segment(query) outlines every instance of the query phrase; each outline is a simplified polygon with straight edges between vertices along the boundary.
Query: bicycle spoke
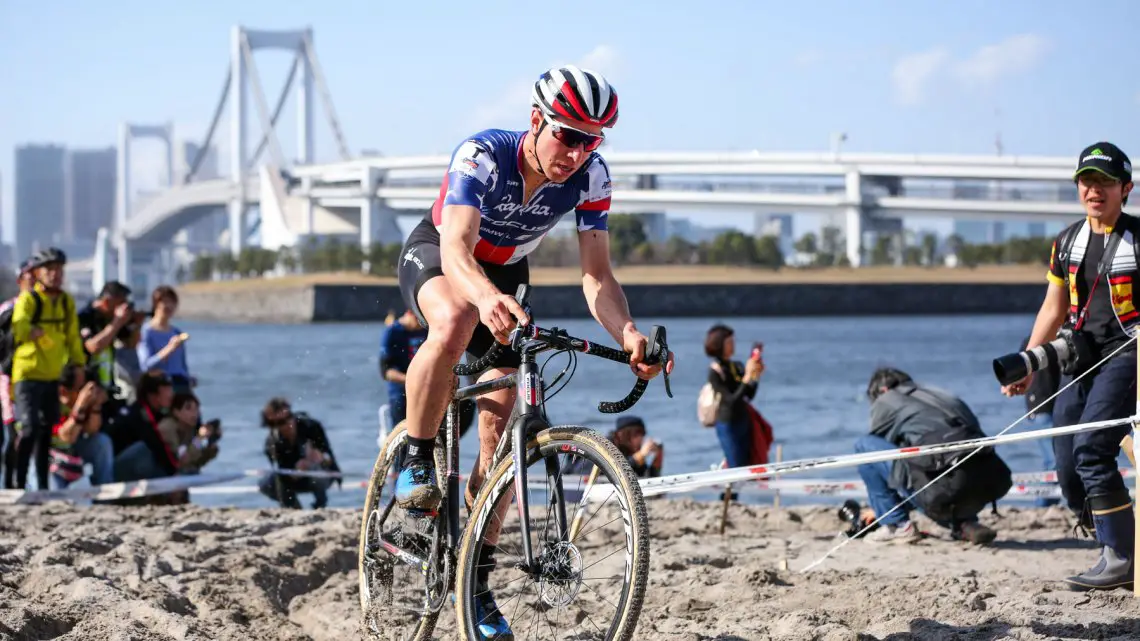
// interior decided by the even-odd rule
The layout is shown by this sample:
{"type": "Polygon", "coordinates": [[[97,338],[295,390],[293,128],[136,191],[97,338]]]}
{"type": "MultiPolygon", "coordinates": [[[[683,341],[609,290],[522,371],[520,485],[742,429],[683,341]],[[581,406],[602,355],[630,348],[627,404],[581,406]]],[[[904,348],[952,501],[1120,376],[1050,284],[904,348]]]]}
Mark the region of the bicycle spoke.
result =
{"type": "MultiPolygon", "coordinates": [[[[570,523],[566,523],[566,532],[560,531],[556,485],[566,479],[570,465],[559,465],[555,471],[543,470],[544,458],[528,460],[528,469],[546,476],[546,483],[530,485],[525,492],[530,504],[529,514],[536,567],[528,569],[523,563],[521,542],[524,531],[517,509],[503,509],[501,502],[489,510],[488,519],[498,532],[496,561],[493,565],[473,564],[472,570],[487,571],[487,586],[518,639],[606,639],[619,615],[624,611],[623,601],[627,598],[628,569],[625,564],[614,566],[613,561],[633,552],[627,548],[629,541],[621,532],[606,529],[624,520],[620,512],[602,516],[602,510],[621,510],[621,503],[609,500],[616,495],[622,478],[610,478],[613,472],[601,469],[596,483],[608,483],[612,489],[608,497],[583,515],[574,542],[567,539],[570,523]]],[[[578,473],[577,481],[564,491],[583,488],[584,478],[578,473]]],[[[505,488],[514,487],[510,479],[500,478],[500,485],[505,488]]],[[[579,505],[575,502],[567,506],[570,513],[579,505]]],[[[498,501],[512,494],[505,489],[498,501]]],[[[468,536],[479,536],[474,530],[468,536]]],[[[481,528],[491,529],[486,522],[481,528]]]]}

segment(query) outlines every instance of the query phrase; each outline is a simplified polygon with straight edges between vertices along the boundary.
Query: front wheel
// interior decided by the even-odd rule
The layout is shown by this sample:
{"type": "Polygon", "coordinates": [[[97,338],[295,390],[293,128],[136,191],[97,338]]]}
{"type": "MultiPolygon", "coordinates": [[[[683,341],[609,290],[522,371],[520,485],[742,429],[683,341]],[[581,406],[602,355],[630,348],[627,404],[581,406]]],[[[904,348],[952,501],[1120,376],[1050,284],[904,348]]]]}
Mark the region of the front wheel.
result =
{"type": "Polygon", "coordinates": [[[645,594],[650,553],[646,507],[638,481],[624,456],[603,436],[584,427],[562,426],[541,431],[528,443],[526,456],[531,547],[535,563],[529,568],[524,559],[519,511],[508,508],[514,493],[515,470],[512,458],[501,461],[488,476],[472,506],[459,551],[456,584],[457,619],[465,639],[483,638],[480,627],[488,621],[491,604],[496,605],[516,639],[590,639],[626,641],[633,637],[645,594]]]}
{"type": "MultiPolygon", "coordinates": [[[[367,491],[362,520],[358,554],[359,593],[363,619],[362,626],[367,638],[398,641],[425,641],[431,638],[440,611],[433,611],[426,606],[427,601],[437,599],[441,586],[433,585],[433,580],[441,575],[441,568],[413,567],[385,550],[381,544],[381,539],[426,560],[431,556],[434,531],[442,521],[439,517],[428,519],[412,517],[394,504],[395,479],[406,448],[407,437],[406,426],[402,421],[389,434],[377,458],[367,491]]],[[[441,473],[442,453],[436,448],[437,477],[441,473]]]]}

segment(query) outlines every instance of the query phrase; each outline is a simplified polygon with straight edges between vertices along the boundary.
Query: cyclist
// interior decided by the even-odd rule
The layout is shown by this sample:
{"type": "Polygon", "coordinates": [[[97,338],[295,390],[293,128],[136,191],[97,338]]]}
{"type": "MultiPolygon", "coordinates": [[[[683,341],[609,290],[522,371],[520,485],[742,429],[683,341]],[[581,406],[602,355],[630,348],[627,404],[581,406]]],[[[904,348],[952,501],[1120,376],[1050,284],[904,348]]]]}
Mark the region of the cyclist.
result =
{"type": "MultiPolygon", "coordinates": [[[[523,131],[485,130],[465,139],[454,151],[436,203],[407,239],[398,262],[399,285],[405,302],[431,331],[410,364],[406,375],[408,443],[406,460],[396,482],[396,501],[411,512],[432,513],[438,508],[441,495],[434,481],[433,443],[454,386],[453,368],[464,351],[481,357],[497,341],[505,344],[515,324],[530,321],[513,296],[519,285],[530,281],[527,256],[564,214],[575,213],[585,298],[594,317],[630,355],[631,369],[642,379],[652,379],[662,368],[644,364],[648,340],[633,323],[625,296],[611,269],[607,217],[611,196],[611,180],[606,163],[596,151],[604,141],[603,129],[613,127],[618,117],[618,94],[601,74],[567,65],[545,71],[533,86],[529,129],[523,131]]],[[[468,483],[468,506],[483,480],[514,403],[515,389],[506,389],[479,397],[480,454],[468,483]]],[[[510,630],[487,590],[477,590],[482,633],[489,638],[510,638],[510,630]]],[[[521,359],[513,352],[505,349],[480,381],[516,372],[521,359]]],[[[670,373],[674,364],[670,353],[665,366],[670,373]]],[[[493,559],[482,559],[481,566],[491,567],[493,559]]]]}

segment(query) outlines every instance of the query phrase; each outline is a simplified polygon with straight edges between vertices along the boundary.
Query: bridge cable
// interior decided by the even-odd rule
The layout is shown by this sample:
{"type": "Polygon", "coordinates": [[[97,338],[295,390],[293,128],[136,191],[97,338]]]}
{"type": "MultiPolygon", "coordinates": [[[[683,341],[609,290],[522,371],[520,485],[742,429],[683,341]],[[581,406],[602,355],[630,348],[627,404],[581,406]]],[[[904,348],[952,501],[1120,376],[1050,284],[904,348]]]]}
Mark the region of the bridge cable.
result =
{"type": "Polygon", "coordinates": [[[306,33],[302,38],[301,50],[308,60],[312,75],[321,97],[325,112],[334,136],[337,142],[342,160],[352,160],[352,155],[340,126],[339,119],[337,118],[330,91],[312,45],[310,35],[306,33]]]}
{"type": "Polygon", "coordinates": [[[187,173],[182,180],[182,184],[187,184],[194,178],[209,151],[211,142],[226,106],[232,80],[233,70],[231,65],[228,70],[221,94],[213,118],[205,136],[204,142],[200,146],[192,164],[187,173]]]}
{"type": "Polygon", "coordinates": [[[286,165],[282,151],[273,126],[265,96],[250,45],[248,39],[243,36],[241,47],[244,59],[245,59],[252,91],[261,125],[269,145],[270,153],[274,162],[281,168],[285,169],[286,165]]]}
{"type": "MultiPolygon", "coordinates": [[[[272,116],[271,125],[274,131],[288,97],[291,88],[297,71],[300,64],[300,56],[295,56],[290,70],[272,116]]],[[[268,136],[264,134],[256,150],[249,159],[247,168],[252,169],[264,151],[268,141],[268,136]]]]}

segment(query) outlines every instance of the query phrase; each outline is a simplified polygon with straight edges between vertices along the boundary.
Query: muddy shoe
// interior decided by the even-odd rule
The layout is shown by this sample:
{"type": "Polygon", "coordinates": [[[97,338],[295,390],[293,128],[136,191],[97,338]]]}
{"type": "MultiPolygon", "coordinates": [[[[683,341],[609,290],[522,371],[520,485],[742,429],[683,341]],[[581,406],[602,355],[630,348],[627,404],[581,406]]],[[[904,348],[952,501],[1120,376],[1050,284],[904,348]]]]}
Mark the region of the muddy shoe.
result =
{"type": "Polygon", "coordinates": [[[998,536],[996,531],[975,521],[960,524],[957,528],[952,531],[952,538],[955,540],[964,541],[980,545],[986,545],[990,543],[998,536]]]}
{"type": "Polygon", "coordinates": [[[435,475],[433,467],[427,464],[412,462],[399,474],[396,484],[395,497],[398,505],[409,512],[427,514],[435,513],[438,509],[441,499],[441,493],[435,482],[435,475]]]}

